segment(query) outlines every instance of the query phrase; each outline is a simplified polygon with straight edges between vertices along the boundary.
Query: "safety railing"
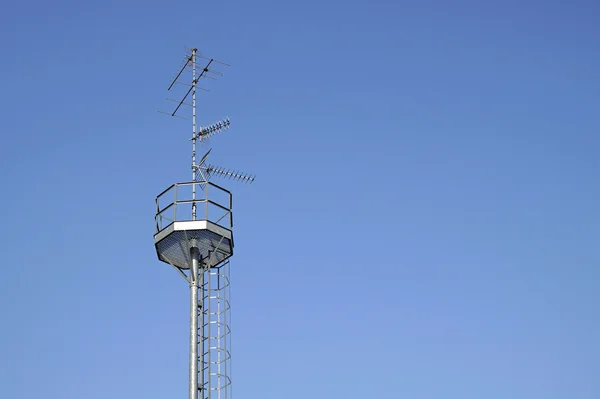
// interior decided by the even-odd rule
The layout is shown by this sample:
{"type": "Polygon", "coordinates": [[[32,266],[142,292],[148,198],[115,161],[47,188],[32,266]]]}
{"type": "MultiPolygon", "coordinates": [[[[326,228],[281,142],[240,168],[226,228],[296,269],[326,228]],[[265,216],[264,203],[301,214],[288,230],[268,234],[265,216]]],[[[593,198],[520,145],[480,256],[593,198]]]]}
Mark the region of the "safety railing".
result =
{"type": "Polygon", "coordinates": [[[207,220],[228,229],[232,229],[233,225],[232,206],[232,196],[230,192],[222,187],[210,182],[203,181],[199,182],[192,182],[176,183],[170,186],[156,197],[156,211],[155,220],[157,233],[167,227],[174,222],[198,220],[207,220]]]}

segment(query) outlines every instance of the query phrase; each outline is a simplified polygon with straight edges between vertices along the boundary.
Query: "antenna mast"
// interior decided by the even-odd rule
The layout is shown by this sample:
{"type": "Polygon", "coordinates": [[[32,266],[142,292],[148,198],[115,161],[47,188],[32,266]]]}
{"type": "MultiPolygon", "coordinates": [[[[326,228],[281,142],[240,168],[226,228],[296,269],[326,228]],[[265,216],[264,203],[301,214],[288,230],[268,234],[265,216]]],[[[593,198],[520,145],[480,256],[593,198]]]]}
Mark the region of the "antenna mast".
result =
{"type": "Polygon", "coordinates": [[[190,285],[189,399],[231,399],[230,307],[229,297],[230,285],[229,259],[233,254],[233,236],[232,195],[228,190],[209,181],[212,176],[216,175],[249,183],[254,182],[255,176],[207,164],[210,149],[197,164],[197,141],[204,141],[230,127],[230,119],[226,118],[210,125],[198,127],[196,119],[196,94],[198,87],[200,78],[211,78],[210,74],[220,76],[224,74],[210,68],[213,63],[230,66],[214,59],[200,56],[196,48],[192,48],[185,58],[181,69],[169,86],[169,91],[179,84],[190,87],[180,101],[167,99],[179,103],[173,112],[159,112],[183,119],[188,119],[177,114],[182,105],[192,106],[192,181],[174,184],[156,197],[156,232],[154,236],[155,246],[159,260],[170,264],[190,285]],[[198,74],[197,68],[198,58],[209,60],[198,74]],[[179,79],[191,70],[191,85],[179,79]],[[209,199],[209,192],[227,200],[219,202],[209,199]],[[191,196],[186,198],[184,189],[191,187],[191,196]],[[198,199],[197,187],[204,193],[198,199]],[[191,104],[185,102],[191,93],[191,104]]]}
{"type": "MultiPolygon", "coordinates": [[[[196,76],[196,55],[197,49],[193,47],[191,56],[192,70],[192,138],[192,180],[196,180],[196,113],[196,87],[197,83],[196,76]]],[[[195,202],[192,202],[192,220],[196,220],[196,205],[195,201],[196,197],[196,187],[197,186],[193,185],[192,190],[192,200],[195,202]]]]}

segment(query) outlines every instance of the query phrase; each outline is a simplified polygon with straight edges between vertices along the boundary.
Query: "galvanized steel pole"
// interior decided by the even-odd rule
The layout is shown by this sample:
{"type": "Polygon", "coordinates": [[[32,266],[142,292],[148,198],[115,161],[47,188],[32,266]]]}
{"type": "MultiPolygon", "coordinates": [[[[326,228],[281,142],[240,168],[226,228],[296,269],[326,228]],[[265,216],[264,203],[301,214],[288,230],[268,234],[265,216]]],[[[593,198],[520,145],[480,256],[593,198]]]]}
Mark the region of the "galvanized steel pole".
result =
{"type": "Polygon", "coordinates": [[[190,273],[190,350],[189,387],[189,399],[198,399],[198,332],[198,320],[199,316],[198,291],[199,268],[200,258],[198,247],[194,246],[190,250],[190,254],[192,259],[192,263],[190,273]]]}

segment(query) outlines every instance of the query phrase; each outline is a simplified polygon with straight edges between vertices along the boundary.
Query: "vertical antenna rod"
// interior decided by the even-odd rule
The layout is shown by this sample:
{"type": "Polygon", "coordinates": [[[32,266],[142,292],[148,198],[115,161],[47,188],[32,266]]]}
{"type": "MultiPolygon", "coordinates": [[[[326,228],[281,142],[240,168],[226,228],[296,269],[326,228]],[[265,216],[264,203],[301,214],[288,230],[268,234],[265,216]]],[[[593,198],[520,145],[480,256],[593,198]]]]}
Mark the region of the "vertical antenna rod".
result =
{"type": "MultiPolygon", "coordinates": [[[[196,55],[197,49],[193,47],[191,56],[192,70],[192,122],[193,126],[192,137],[192,181],[196,181],[196,112],[196,55]]],[[[192,220],[196,220],[196,186],[195,183],[192,187],[192,220]]]]}

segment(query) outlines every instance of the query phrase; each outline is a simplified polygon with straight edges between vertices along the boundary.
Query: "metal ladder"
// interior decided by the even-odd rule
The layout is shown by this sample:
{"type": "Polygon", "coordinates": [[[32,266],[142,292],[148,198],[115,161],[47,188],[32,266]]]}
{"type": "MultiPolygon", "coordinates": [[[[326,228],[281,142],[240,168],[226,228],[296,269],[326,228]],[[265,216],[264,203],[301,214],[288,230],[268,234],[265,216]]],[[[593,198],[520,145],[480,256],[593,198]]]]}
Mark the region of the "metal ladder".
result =
{"type": "Polygon", "coordinates": [[[199,294],[200,300],[198,313],[199,321],[199,344],[198,371],[199,397],[203,399],[231,399],[231,366],[230,362],[231,356],[230,299],[230,283],[229,260],[214,267],[203,267],[199,281],[199,294]]]}

